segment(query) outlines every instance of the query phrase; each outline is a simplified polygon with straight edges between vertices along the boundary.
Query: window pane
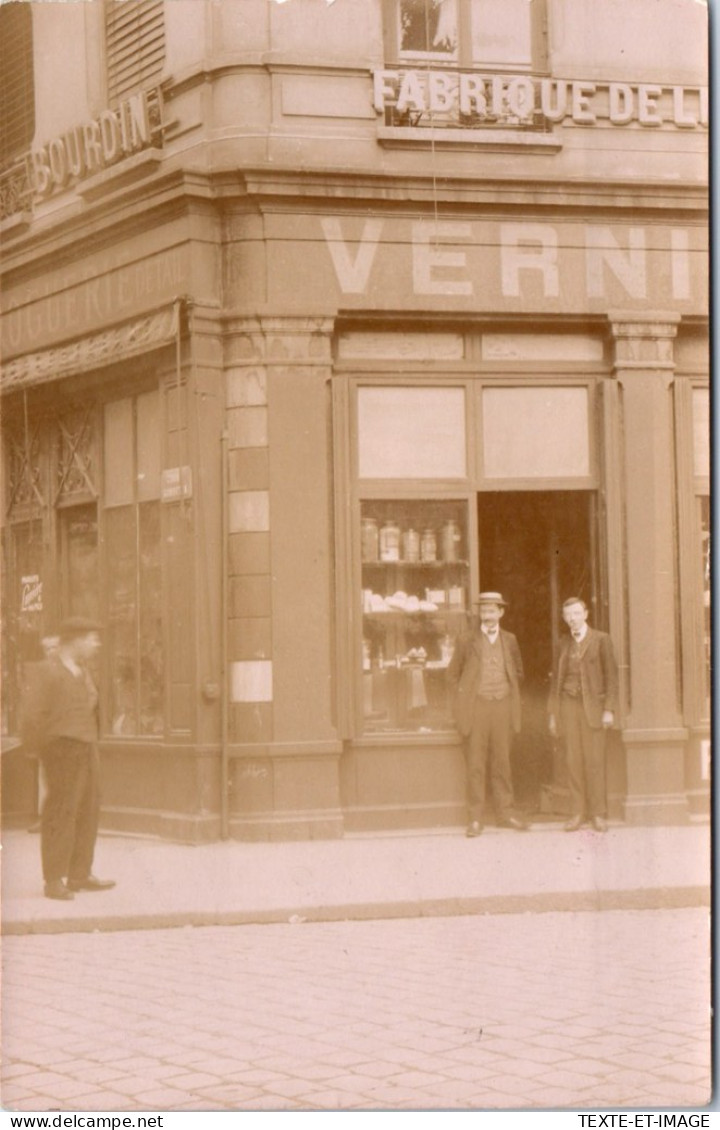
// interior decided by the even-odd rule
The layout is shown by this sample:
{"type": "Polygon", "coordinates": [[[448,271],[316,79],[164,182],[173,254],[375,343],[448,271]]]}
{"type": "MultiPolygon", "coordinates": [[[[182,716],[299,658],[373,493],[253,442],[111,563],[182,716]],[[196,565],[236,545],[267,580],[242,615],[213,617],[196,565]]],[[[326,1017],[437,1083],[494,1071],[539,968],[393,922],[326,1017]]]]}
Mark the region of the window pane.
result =
{"type": "Polygon", "coordinates": [[[489,478],[542,478],[583,477],[590,475],[588,409],[588,392],[586,388],[484,388],[482,398],[484,475],[489,478]]]}
{"type": "Polygon", "coordinates": [[[133,501],[133,467],[134,463],[133,444],[133,421],[132,400],[128,398],[106,404],[104,412],[104,466],[105,500],[107,506],[125,505],[133,501]]]}
{"type": "Polygon", "coordinates": [[[399,20],[399,41],[401,54],[425,55],[430,54],[452,56],[457,52],[457,0],[399,0],[398,8],[399,20]]]}
{"type": "Polygon", "coordinates": [[[161,434],[160,423],[160,398],[157,390],[137,397],[137,491],[139,501],[159,498],[160,492],[161,464],[160,439],[161,434]]]}
{"type": "Polygon", "coordinates": [[[706,477],[710,475],[710,425],[709,390],[697,388],[693,390],[694,475],[706,477]]]}
{"type": "Polygon", "coordinates": [[[74,507],[61,512],[59,517],[63,556],[60,570],[64,593],[64,604],[68,615],[78,615],[98,620],[99,608],[98,585],[98,525],[95,505],[74,507]]]}
{"type": "Polygon", "coordinates": [[[705,693],[709,696],[711,684],[711,636],[712,624],[711,601],[711,539],[710,516],[710,500],[708,496],[702,496],[700,501],[701,550],[704,638],[704,659],[705,693]]]}
{"type": "Polygon", "coordinates": [[[531,3],[527,0],[472,0],[471,18],[472,22],[472,59],[475,64],[496,65],[526,69],[531,66],[531,3]]]}
{"type": "Polygon", "coordinates": [[[421,501],[385,500],[363,502],[361,515],[362,603],[363,616],[362,661],[362,689],[365,732],[426,732],[452,729],[451,703],[445,675],[458,633],[466,626],[466,610],[469,605],[469,553],[466,503],[458,501],[421,501]]]}
{"type": "Polygon", "coordinates": [[[359,474],[361,478],[463,478],[466,474],[465,394],[463,388],[365,387],[358,390],[358,418],[359,474]]]}
{"type": "Polygon", "coordinates": [[[163,694],[164,680],[164,652],[163,648],[160,549],[160,503],[146,503],[139,508],[140,520],[140,566],[139,570],[140,614],[140,733],[162,734],[164,726],[163,694]]]}
{"type": "Polygon", "coordinates": [[[134,507],[125,507],[107,511],[106,523],[108,606],[106,651],[111,680],[111,694],[110,719],[112,733],[118,735],[134,735],[139,733],[137,706],[137,603],[136,580],[137,540],[134,507]]]}

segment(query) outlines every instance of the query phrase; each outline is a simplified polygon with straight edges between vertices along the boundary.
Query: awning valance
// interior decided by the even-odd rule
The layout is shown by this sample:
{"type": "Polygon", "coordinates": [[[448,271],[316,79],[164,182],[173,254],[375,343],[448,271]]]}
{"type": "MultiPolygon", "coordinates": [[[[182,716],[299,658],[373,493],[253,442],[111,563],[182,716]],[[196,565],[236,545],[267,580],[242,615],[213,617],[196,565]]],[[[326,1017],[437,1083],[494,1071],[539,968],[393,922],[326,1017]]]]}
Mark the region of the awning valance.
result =
{"type": "Polygon", "coordinates": [[[88,371],[131,358],[174,341],[178,333],[180,304],[179,300],[171,305],[89,336],[38,352],[14,358],[0,365],[0,392],[4,394],[37,385],[52,382],[64,377],[88,371]]]}

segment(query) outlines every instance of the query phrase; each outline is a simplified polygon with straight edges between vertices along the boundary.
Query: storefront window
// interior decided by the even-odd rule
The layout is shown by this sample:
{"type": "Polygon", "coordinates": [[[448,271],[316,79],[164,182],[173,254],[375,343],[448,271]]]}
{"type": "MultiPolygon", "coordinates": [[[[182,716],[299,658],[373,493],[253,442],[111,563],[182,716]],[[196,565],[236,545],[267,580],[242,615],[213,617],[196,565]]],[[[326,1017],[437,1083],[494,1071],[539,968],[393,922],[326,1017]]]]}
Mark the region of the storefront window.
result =
{"type": "Polygon", "coordinates": [[[704,656],[704,673],[706,693],[709,695],[711,683],[711,543],[710,516],[710,500],[708,496],[703,496],[699,498],[700,510],[702,587],[703,598],[704,656]]]}
{"type": "Polygon", "coordinates": [[[385,478],[396,479],[463,478],[467,473],[465,407],[465,389],[456,387],[445,388],[412,386],[384,387],[366,386],[358,389],[358,457],[360,478],[385,478]]]}
{"type": "Polygon", "coordinates": [[[362,616],[362,674],[364,727],[366,732],[428,732],[452,729],[451,707],[446,675],[457,635],[465,626],[469,601],[469,578],[467,504],[460,501],[372,500],[361,504],[362,616]]]}
{"type": "Polygon", "coordinates": [[[710,474],[710,413],[709,390],[705,388],[694,388],[692,395],[693,438],[694,475],[706,477],[710,474]]]}
{"type": "Polygon", "coordinates": [[[117,736],[162,735],[164,728],[164,655],[161,609],[161,536],[157,444],[148,442],[159,411],[157,392],[107,404],[105,410],[104,444],[106,469],[105,526],[107,556],[108,622],[107,656],[110,668],[110,731],[117,736]]]}
{"type": "Polygon", "coordinates": [[[61,510],[59,516],[59,524],[61,539],[61,573],[63,588],[63,607],[69,615],[78,615],[97,620],[99,613],[98,584],[98,527],[96,507],[93,503],[61,510]]]}
{"type": "Polygon", "coordinates": [[[485,387],[482,396],[482,437],[484,473],[487,478],[522,479],[588,477],[591,472],[589,434],[588,391],[583,387],[485,387]]]}

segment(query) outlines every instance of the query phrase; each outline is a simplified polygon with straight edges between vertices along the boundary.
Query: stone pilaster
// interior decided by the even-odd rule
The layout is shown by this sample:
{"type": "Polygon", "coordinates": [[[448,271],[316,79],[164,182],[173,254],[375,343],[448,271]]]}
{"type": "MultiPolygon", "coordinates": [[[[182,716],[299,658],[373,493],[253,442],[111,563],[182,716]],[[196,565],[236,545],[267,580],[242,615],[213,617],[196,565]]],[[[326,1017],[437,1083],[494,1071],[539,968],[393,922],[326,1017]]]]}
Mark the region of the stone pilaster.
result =
{"type": "Polygon", "coordinates": [[[626,752],[627,784],[624,815],[629,824],[684,822],[689,816],[684,784],[684,749],[688,734],[682,724],[678,623],[678,594],[676,528],[676,494],[672,389],[674,377],[673,343],[679,319],[676,314],[618,314],[609,315],[615,342],[615,376],[619,385],[622,440],[620,447],[624,468],[627,656],[628,667],[627,706],[623,735],[626,752]]]}
{"type": "Polygon", "coordinates": [[[342,834],[338,763],[341,747],[333,720],[332,621],[333,530],[330,522],[332,491],[329,433],[329,382],[332,364],[332,320],[301,317],[226,318],[226,375],[229,464],[229,608],[230,734],[232,770],[231,824],[234,835],[244,838],[293,838],[342,834]]]}

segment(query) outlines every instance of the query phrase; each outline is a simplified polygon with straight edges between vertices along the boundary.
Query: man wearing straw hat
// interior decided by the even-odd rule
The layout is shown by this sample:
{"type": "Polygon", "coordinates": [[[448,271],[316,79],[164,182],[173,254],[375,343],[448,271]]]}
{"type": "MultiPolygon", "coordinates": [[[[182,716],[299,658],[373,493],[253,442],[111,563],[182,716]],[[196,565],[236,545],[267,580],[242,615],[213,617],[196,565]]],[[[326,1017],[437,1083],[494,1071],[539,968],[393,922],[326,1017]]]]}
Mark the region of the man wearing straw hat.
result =
{"type": "Polygon", "coordinates": [[[459,638],[448,670],[448,677],[455,690],[455,722],[464,741],[467,770],[467,787],[469,818],[466,834],[470,838],[481,835],[483,827],[487,768],[498,826],[524,831],[529,826],[512,813],[514,803],[510,759],[511,734],[520,730],[520,686],[523,676],[523,665],[516,637],[511,633],[500,629],[499,624],[507,605],[500,592],[481,592],[478,597],[479,617],[475,627],[459,638]]]}

